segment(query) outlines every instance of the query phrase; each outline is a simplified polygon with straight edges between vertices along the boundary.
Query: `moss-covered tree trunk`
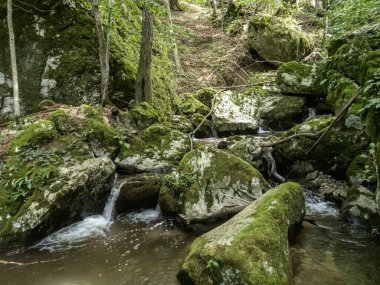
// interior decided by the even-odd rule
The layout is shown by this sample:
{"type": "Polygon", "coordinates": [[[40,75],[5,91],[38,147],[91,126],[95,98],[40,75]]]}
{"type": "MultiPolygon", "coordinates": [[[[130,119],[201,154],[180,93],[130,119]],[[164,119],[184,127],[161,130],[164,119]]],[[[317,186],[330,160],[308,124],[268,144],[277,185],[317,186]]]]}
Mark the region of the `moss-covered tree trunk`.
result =
{"type": "Polygon", "coordinates": [[[182,11],[183,9],[180,3],[179,4],[179,0],[170,0],[170,8],[173,10],[178,11],[182,11]]]}
{"type": "Polygon", "coordinates": [[[19,97],[19,92],[18,77],[17,68],[16,55],[15,40],[13,26],[13,9],[12,4],[13,6],[12,0],[8,0],[7,3],[7,21],[9,36],[10,51],[11,57],[12,81],[13,79],[13,94],[14,110],[14,114],[16,118],[16,119],[20,116],[19,97]]]}
{"type": "Polygon", "coordinates": [[[108,11],[107,34],[105,39],[105,37],[100,15],[99,6],[99,0],[92,0],[92,10],[94,15],[99,45],[99,55],[101,74],[101,103],[103,107],[107,100],[108,96],[109,74],[109,35],[111,15],[111,2],[113,1],[108,0],[108,11]]]}
{"type": "Polygon", "coordinates": [[[137,73],[136,84],[135,103],[136,105],[142,102],[152,103],[152,94],[151,71],[152,52],[153,36],[153,17],[152,13],[146,5],[144,5],[142,13],[142,26],[141,37],[140,56],[138,69],[137,73]]]}

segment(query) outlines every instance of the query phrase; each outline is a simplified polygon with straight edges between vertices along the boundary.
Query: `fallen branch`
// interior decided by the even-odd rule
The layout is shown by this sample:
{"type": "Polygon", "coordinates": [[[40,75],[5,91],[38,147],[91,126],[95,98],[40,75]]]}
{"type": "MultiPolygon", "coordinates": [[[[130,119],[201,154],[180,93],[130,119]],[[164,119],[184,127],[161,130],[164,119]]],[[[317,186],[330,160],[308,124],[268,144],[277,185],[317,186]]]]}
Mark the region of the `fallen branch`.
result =
{"type": "Polygon", "coordinates": [[[275,142],[262,144],[259,146],[264,147],[272,147],[281,144],[299,137],[305,137],[313,139],[317,139],[323,132],[327,127],[315,133],[309,133],[311,132],[305,133],[297,133],[295,134],[275,142]]]}
{"type": "Polygon", "coordinates": [[[22,266],[38,264],[45,263],[55,262],[63,259],[63,257],[61,257],[61,258],[49,260],[45,260],[29,262],[25,263],[21,262],[9,261],[4,260],[0,260],[0,264],[7,265],[15,265],[22,266]]]}
{"type": "Polygon", "coordinates": [[[197,132],[207,119],[212,113],[216,98],[221,92],[221,91],[217,93],[216,93],[213,98],[211,102],[211,105],[209,113],[205,116],[204,117],[200,123],[193,131],[189,133],[190,145],[190,150],[193,150],[193,137],[195,134],[197,132]]]}

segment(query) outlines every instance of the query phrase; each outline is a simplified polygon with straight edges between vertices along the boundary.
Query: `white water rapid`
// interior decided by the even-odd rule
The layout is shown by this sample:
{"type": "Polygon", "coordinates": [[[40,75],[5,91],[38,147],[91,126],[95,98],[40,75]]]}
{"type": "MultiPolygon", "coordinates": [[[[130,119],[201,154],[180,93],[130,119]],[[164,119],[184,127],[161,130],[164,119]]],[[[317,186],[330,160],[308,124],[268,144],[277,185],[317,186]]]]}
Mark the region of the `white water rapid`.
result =
{"type": "Polygon", "coordinates": [[[67,249],[75,247],[81,242],[91,237],[100,236],[104,236],[106,232],[112,224],[112,220],[115,203],[120,191],[123,182],[118,180],[116,175],[114,185],[107,201],[102,215],[94,215],[87,217],[83,220],[61,229],[48,236],[33,247],[43,250],[53,251],[67,249]]]}

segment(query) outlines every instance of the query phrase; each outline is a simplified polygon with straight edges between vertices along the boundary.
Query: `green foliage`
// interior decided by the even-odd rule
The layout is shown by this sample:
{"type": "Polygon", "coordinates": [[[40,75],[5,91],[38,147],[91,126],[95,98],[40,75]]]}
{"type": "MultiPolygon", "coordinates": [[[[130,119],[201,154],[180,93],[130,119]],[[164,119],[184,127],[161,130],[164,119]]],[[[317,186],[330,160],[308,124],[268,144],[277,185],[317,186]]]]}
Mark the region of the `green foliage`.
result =
{"type": "Polygon", "coordinates": [[[219,267],[219,263],[215,260],[213,259],[209,259],[206,265],[206,268],[210,268],[210,269],[214,268],[218,268],[219,267]]]}
{"type": "Polygon", "coordinates": [[[176,191],[174,192],[179,192],[188,187],[196,180],[196,175],[193,173],[189,173],[185,172],[180,174],[173,173],[175,174],[170,174],[165,176],[163,181],[164,185],[174,190],[176,191]]]}
{"type": "Polygon", "coordinates": [[[335,36],[340,35],[348,31],[351,31],[360,27],[373,23],[377,22],[380,18],[380,6],[378,1],[372,1],[366,0],[362,1],[354,0],[335,0],[332,5],[331,9],[329,11],[329,16],[331,20],[331,28],[330,32],[335,36]]]}

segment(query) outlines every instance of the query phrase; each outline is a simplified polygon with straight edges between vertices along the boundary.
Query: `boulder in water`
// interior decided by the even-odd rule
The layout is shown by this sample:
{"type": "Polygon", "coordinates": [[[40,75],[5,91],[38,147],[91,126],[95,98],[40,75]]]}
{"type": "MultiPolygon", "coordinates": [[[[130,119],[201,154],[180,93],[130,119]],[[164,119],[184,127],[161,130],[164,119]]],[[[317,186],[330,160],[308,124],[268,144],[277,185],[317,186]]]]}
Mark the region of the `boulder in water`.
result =
{"type": "Polygon", "coordinates": [[[151,208],[157,205],[160,187],[161,185],[161,179],[159,175],[151,173],[143,173],[126,177],[121,187],[120,192],[115,205],[116,214],[143,208],[151,208]]]}
{"type": "Polygon", "coordinates": [[[298,184],[292,183],[285,183],[269,191],[225,223],[196,239],[192,244],[185,260],[177,277],[182,284],[204,285],[209,284],[245,284],[250,285],[291,284],[292,276],[292,259],[290,253],[289,239],[293,237],[296,228],[301,223],[306,210],[303,192],[298,184]]]}
{"type": "Polygon", "coordinates": [[[164,212],[172,213],[181,215],[185,220],[190,221],[195,218],[205,218],[233,207],[242,206],[259,197],[268,189],[268,184],[262,176],[256,169],[246,162],[235,156],[209,146],[191,151],[183,157],[178,168],[178,173],[172,174],[165,177],[163,185],[161,188],[159,201],[161,208],[164,212]]]}

